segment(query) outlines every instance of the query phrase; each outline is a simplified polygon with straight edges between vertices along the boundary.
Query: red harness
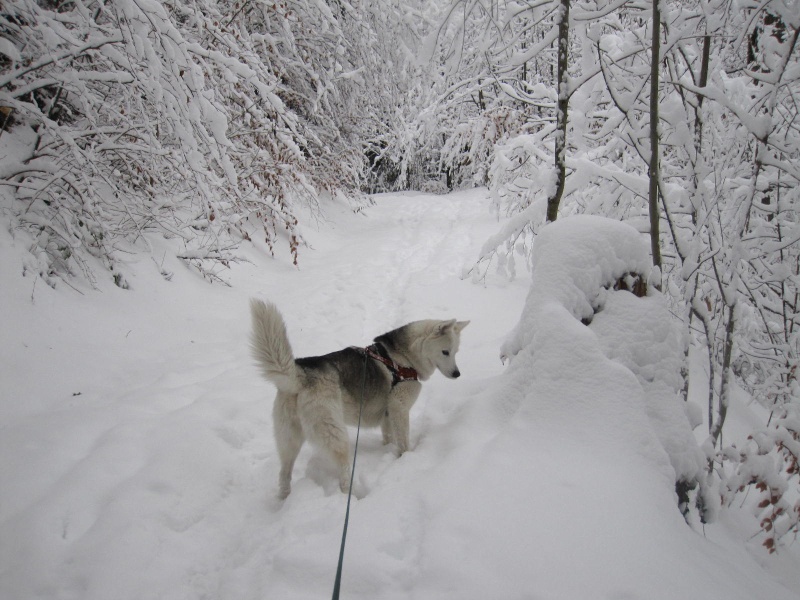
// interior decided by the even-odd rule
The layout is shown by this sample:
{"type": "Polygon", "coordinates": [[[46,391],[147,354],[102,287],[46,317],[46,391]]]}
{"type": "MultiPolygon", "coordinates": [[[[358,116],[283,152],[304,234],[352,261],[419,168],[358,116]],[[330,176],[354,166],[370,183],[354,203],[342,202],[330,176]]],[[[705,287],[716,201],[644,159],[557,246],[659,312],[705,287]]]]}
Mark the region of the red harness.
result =
{"type": "Polygon", "coordinates": [[[413,367],[405,367],[400,365],[390,358],[388,354],[381,344],[377,343],[364,348],[358,348],[354,347],[354,349],[365,354],[371,358],[380,362],[388,368],[392,375],[392,387],[402,382],[409,381],[419,381],[419,374],[413,367]]]}

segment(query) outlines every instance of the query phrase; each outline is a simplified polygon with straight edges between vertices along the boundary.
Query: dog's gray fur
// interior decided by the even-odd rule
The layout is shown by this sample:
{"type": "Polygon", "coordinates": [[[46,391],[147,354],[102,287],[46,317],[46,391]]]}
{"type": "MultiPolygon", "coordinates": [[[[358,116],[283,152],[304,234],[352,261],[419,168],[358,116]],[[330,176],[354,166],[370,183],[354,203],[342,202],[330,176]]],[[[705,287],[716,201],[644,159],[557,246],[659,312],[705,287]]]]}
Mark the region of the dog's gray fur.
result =
{"type": "Polygon", "coordinates": [[[362,426],[381,427],[385,444],[394,443],[400,455],[409,447],[409,413],[421,390],[421,381],[427,380],[436,369],[449,378],[457,378],[460,374],[455,361],[461,331],[470,321],[421,320],[413,322],[375,338],[398,365],[415,369],[420,379],[392,384],[392,373],[384,364],[368,357],[359,349],[348,348],[322,356],[294,359],[283,318],[273,304],[253,299],[251,305],[253,329],[251,339],[253,354],[265,378],[275,384],[278,389],[273,408],[274,433],[281,464],[279,479],[279,496],[284,499],[290,493],[292,472],[295,460],[306,438],[327,451],[338,466],[340,489],[346,493],[350,484],[349,459],[349,440],[345,425],[356,425],[363,393],[362,426]]]}

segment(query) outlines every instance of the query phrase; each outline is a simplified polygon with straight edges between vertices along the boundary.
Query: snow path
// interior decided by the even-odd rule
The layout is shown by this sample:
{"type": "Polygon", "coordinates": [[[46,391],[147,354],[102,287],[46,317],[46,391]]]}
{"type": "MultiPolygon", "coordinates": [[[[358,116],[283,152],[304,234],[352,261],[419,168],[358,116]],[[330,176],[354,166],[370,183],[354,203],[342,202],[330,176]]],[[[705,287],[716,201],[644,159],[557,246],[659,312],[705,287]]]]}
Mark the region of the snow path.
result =
{"type": "MultiPolygon", "coordinates": [[[[129,267],[130,292],[108,285],[82,296],[63,286],[56,291],[19,273],[22,248],[0,227],[0,300],[5,310],[0,357],[0,596],[4,600],[301,599],[331,596],[345,506],[334,471],[324,458],[305,446],[296,465],[292,495],[282,504],[275,499],[278,464],[271,429],[272,386],[260,379],[248,353],[249,296],[272,299],[283,311],[297,357],[370,342],[375,335],[418,318],[470,318],[457,360],[463,376],[455,382],[434,374],[411,413],[411,451],[397,460],[374,429],[362,432],[342,587],[343,599],[614,599],[799,600],[800,592],[777,584],[725,528],[708,528],[709,540],[686,526],[678,513],[669,480],[647,452],[630,451],[655,436],[638,427],[644,416],[603,411],[616,406],[617,379],[634,380],[629,371],[596,355],[589,330],[578,324],[565,333],[556,319],[541,328],[555,345],[570,336],[586,336],[585,354],[559,362],[558,355],[542,357],[527,375],[519,364],[505,371],[498,359],[500,346],[520,317],[530,278],[509,283],[491,278],[486,287],[459,278],[497,226],[481,190],[439,197],[408,193],[381,196],[362,214],[332,210],[329,221],[305,233],[311,248],[301,253],[299,268],[249,249],[250,261],[222,273],[234,287],[209,286],[176,261],[134,257],[129,267]],[[578,384],[580,398],[562,398],[559,378],[578,384]],[[173,273],[171,281],[162,279],[160,268],[173,273]]],[[[175,254],[168,242],[153,242],[166,257],[175,254]]],[[[785,573],[798,570],[789,552],[785,573]]]]}
{"type": "MultiPolygon", "coordinates": [[[[0,536],[15,543],[2,545],[2,598],[142,598],[146,597],[281,598],[327,595],[333,583],[344,505],[326,461],[305,447],[295,471],[295,491],[283,507],[274,500],[277,464],[271,430],[272,387],[259,379],[249,356],[247,297],[257,294],[275,301],[285,314],[296,355],[312,355],[370,341],[376,335],[416,318],[473,318],[502,300],[505,310],[468,328],[458,362],[466,377],[454,383],[437,376],[426,385],[412,415],[412,446],[448,417],[469,384],[501,369],[495,349],[517,317],[525,291],[524,281],[490,290],[459,279],[463,267],[494,227],[481,193],[467,193],[454,200],[410,194],[382,198],[364,214],[341,213],[306,235],[313,249],[301,253],[300,269],[252,253],[253,265],[238,266],[228,273],[234,288],[206,285],[175,262],[162,265],[175,274],[169,284],[159,277],[149,258],[132,265],[132,292],[108,286],[83,298],[65,289],[55,291],[30,278],[20,278],[12,242],[4,232],[2,276],[18,286],[7,297],[10,317],[2,346],[3,389],[0,458],[3,480],[14,482],[0,502],[0,536]],[[480,334],[497,340],[492,346],[478,342],[480,334]]],[[[436,460],[434,455],[412,468],[413,458],[396,461],[374,431],[363,434],[356,488],[361,497],[390,488],[436,460]]],[[[425,513],[418,502],[399,511],[378,553],[386,558],[380,581],[408,582],[425,513]]]]}

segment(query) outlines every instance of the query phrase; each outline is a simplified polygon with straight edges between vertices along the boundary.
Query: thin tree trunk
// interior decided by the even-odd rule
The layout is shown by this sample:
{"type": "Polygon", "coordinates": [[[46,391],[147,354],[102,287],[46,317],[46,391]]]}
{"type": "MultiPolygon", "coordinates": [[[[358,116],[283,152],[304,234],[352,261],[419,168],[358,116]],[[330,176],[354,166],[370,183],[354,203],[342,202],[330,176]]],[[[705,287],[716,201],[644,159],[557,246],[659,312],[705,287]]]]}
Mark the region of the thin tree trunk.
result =
{"type": "MultiPolygon", "coordinates": [[[[703,94],[697,94],[697,107],[695,111],[694,134],[695,156],[693,182],[693,193],[696,197],[698,193],[698,166],[704,164],[702,148],[703,142],[703,122],[702,107],[704,98],[703,94]]],[[[707,86],[710,60],[711,35],[705,35],[703,39],[703,47],[698,87],[703,88],[707,86]]],[[[688,396],[690,381],[689,356],[691,345],[687,344],[681,369],[683,380],[682,397],[684,401],[688,401],[688,396]]],[[[693,274],[694,282],[691,287],[692,291],[692,297],[689,301],[687,309],[688,313],[686,320],[686,326],[690,330],[694,313],[691,307],[698,289],[697,285],[699,274],[693,274]]],[[[692,211],[692,222],[695,227],[694,235],[699,235],[697,228],[697,211],[693,206],[692,211]]],[[[686,258],[679,247],[678,240],[674,240],[683,265],[686,258]]],[[[713,398],[713,377],[712,380],[712,389],[711,398],[713,398]]],[[[708,329],[706,325],[707,341],[708,339],[708,329]]],[[[709,414],[709,428],[711,422],[709,414]]]]}
{"type": "MultiPolygon", "coordinates": [[[[659,78],[660,56],[660,38],[661,30],[659,0],[653,0],[653,23],[650,98],[650,138],[651,150],[649,170],[649,202],[651,249],[653,265],[660,270],[662,264],[660,248],[660,229],[658,203],[659,157],[659,137],[658,132],[659,110],[659,78]]],[[[656,287],[661,290],[661,284],[659,280],[656,287]]]]}
{"type": "Polygon", "coordinates": [[[557,179],[556,191],[547,200],[547,221],[551,222],[556,220],[560,203],[564,192],[566,175],[566,144],[569,96],[568,81],[569,37],[569,22],[570,0],[561,0],[558,42],[557,80],[558,90],[557,115],[557,129],[555,139],[555,167],[557,179]]]}
{"type": "MultiPolygon", "coordinates": [[[[703,39],[703,50],[702,57],[700,78],[698,83],[698,87],[703,88],[707,87],[710,59],[711,36],[706,34],[703,39]]],[[[698,148],[702,139],[702,121],[700,113],[704,99],[704,94],[697,94],[697,99],[698,103],[697,114],[695,125],[696,135],[699,137],[698,148]]]]}
{"type": "Polygon", "coordinates": [[[720,439],[723,426],[725,422],[731,392],[732,380],[732,354],[735,324],[735,313],[736,305],[734,300],[734,304],[728,306],[728,319],[726,324],[725,339],[723,350],[723,355],[721,381],[717,419],[711,432],[712,442],[715,446],[720,439]]]}

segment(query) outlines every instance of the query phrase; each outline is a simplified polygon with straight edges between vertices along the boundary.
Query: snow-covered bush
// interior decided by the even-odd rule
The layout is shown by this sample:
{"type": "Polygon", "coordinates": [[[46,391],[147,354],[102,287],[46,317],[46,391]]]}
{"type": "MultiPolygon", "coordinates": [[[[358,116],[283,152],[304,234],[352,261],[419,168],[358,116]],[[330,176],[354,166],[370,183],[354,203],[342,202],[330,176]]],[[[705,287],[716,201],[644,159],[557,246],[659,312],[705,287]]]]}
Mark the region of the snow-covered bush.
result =
{"type": "Polygon", "coordinates": [[[508,141],[528,129],[527,117],[523,111],[513,107],[506,106],[499,102],[456,126],[448,135],[441,152],[441,164],[443,169],[449,173],[451,188],[469,187],[495,185],[495,178],[492,174],[505,173],[513,169],[505,169],[506,163],[499,168],[493,166],[498,145],[508,141]]]}
{"type": "MultiPolygon", "coordinates": [[[[561,219],[542,228],[534,242],[531,286],[519,324],[502,347],[503,356],[512,358],[523,353],[528,361],[555,360],[544,355],[557,352],[563,364],[582,371],[588,367],[585,361],[604,362],[614,363],[607,376],[615,379],[614,386],[621,386],[630,397],[616,407],[626,404],[631,412],[641,411],[646,415],[655,440],[668,458],[681,509],[687,513],[688,491],[704,481],[705,457],[694,438],[690,409],[681,397],[682,380],[681,375],[685,341],[662,296],[645,284],[651,268],[645,239],[638,231],[626,224],[602,217],[579,215],[561,219]],[[576,355],[582,357],[579,365],[574,363],[576,355]]],[[[553,375],[561,383],[564,402],[591,402],[591,398],[573,398],[572,377],[553,375]]],[[[604,380],[596,383],[598,391],[606,385],[604,380]]],[[[634,416],[619,414],[623,420],[634,416]]]]}
{"type": "Polygon", "coordinates": [[[775,412],[771,423],[750,435],[741,449],[734,446],[725,449],[722,454],[725,460],[732,462],[737,468],[724,482],[725,502],[733,503],[740,493],[753,486],[757,492],[752,499],[744,499],[758,523],[762,545],[771,553],[776,552],[782,540],[790,537],[793,542],[800,530],[800,413],[798,402],[786,405],[775,412]]]}
{"type": "Polygon", "coordinates": [[[93,282],[99,261],[124,286],[120,257],[147,247],[146,232],[155,230],[180,241],[179,255],[208,274],[207,262],[236,260],[232,250],[242,239],[261,238],[271,250],[278,239],[284,240],[295,260],[302,241],[298,228],[298,208],[315,210],[320,192],[336,194],[359,188],[363,161],[359,148],[338,131],[339,108],[347,86],[341,74],[349,69],[337,20],[324,3],[310,0],[292,4],[180,0],[167,2],[93,1],[54,5],[26,0],[6,1],[0,20],[4,73],[0,78],[0,102],[7,117],[2,135],[6,155],[0,175],[5,190],[14,190],[4,203],[14,225],[29,234],[38,263],[30,266],[47,278],[79,272],[93,282]]]}

